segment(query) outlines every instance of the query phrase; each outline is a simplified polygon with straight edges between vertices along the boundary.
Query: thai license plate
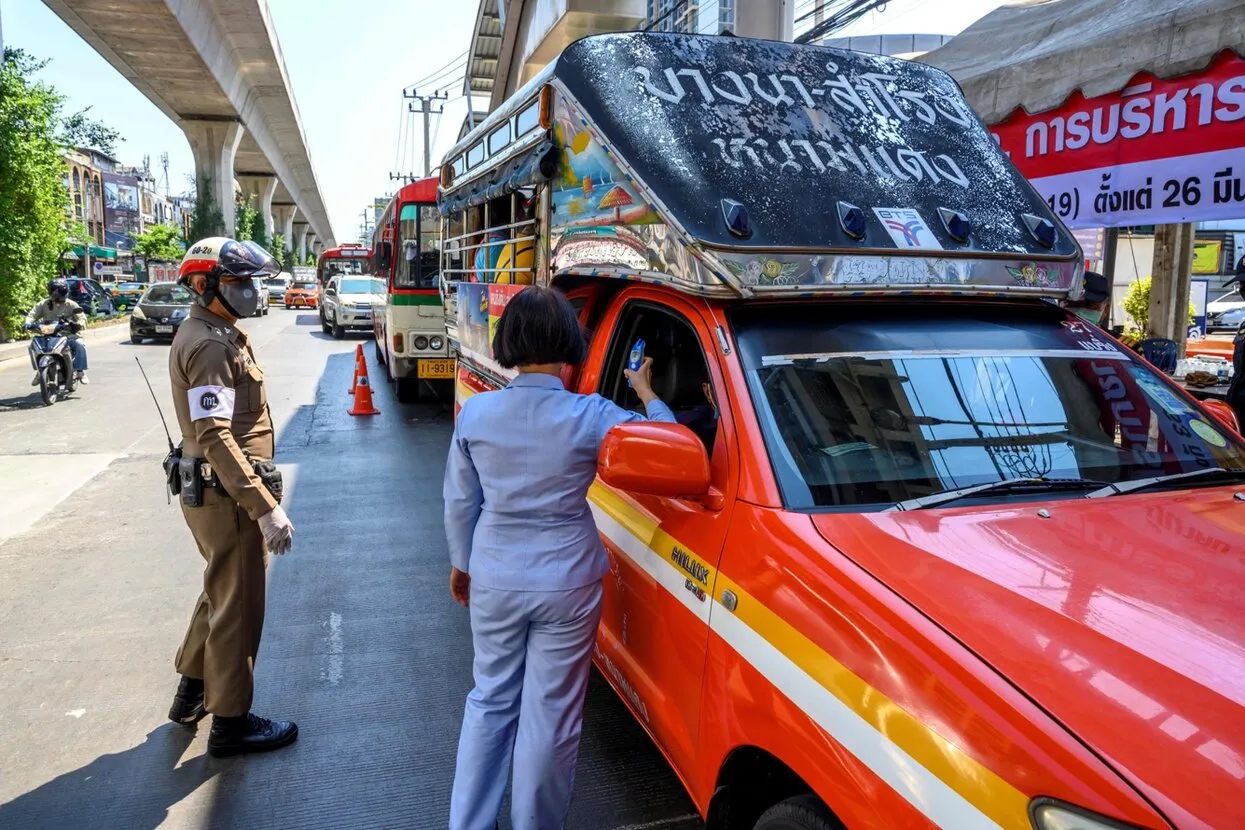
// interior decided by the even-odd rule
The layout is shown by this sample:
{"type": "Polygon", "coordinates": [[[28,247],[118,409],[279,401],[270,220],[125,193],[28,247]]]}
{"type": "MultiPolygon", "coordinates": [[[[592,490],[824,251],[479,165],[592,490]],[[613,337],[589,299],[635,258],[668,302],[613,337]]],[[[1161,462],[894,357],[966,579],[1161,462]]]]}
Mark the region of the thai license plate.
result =
{"type": "Polygon", "coordinates": [[[421,379],[452,379],[455,374],[455,361],[446,359],[419,359],[417,366],[417,376],[421,379]]]}
{"type": "Polygon", "coordinates": [[[156,333],[160,334],[167,333],[172,333],[174,329],[172,325],[157,325],[155,328],[156,333]]]}

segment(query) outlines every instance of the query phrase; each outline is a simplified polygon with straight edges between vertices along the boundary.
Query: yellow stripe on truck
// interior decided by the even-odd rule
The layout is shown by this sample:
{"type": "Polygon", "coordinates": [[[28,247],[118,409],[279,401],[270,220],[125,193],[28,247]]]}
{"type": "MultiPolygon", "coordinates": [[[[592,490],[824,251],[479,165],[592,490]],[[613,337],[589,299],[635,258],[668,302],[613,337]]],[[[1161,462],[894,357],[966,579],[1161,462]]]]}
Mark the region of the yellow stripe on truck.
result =
{"type": "MultiPolygon", "coordinates": [[[[874,688],[685,545],[664,532],[650,514],[598,481],[589,491],[590,502],[682,577],[685,569],[673,555],[678,550],[706,568],[713,601],[709,626],[745,660],[821,727],[904,798],[936,824],[956,830],[999,827],[1008,830],[1029,830],[1027,796],[874,688]],[[721,604],[722,593],[729,589],[738,599],[733,613],[721,604]]],[[[611,540],[624,555],[632,556],[624,540],[611,540]]],[[[686,599],[665,581],[661,584],[681,601],[686,599]]]]}

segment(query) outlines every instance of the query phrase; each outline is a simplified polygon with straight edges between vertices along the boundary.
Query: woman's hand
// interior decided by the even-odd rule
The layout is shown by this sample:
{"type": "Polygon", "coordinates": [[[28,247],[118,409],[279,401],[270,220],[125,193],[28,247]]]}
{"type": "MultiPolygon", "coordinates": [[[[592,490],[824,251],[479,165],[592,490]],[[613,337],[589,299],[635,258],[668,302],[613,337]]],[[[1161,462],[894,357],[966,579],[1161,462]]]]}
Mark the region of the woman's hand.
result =
{"type": "Polygon", "coordinates": [[[468,607],[469,601],[469,595],[470,575],[455,568],[452,568],[450,578],[450,592],[451,596],[456,602],[465,607],[468,607]]]}
{"type": "Polygon", "coordinates": [[[651,388],[651,372],[653,361],[651,357],[644,357],[639,370],[624,369],[624,374],[639,398],[646,406],[658,398],[651,388]]]}

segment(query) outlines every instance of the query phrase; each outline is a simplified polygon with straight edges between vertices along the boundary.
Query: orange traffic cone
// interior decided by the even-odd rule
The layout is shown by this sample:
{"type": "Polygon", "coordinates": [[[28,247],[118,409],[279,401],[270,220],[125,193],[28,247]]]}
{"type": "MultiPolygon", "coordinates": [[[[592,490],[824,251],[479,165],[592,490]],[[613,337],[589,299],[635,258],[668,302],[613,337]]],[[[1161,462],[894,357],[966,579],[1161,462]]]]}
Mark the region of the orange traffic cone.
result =
{"type": "Polygon", "coordinates": [[[362,371],[355,384],[353,406],[347,413],[354,416],[380,414],[373,404],[366,362],[362,366],[362,371]]]}
{"type": "Polygon", "coordinates": [[[366,372],[366,361],[363,350],[362,344],[357,344],[356,355],[356,364],[350,389],[348,391],[348,395],[354,396],[357,386],[359,377],[366,372]]]}

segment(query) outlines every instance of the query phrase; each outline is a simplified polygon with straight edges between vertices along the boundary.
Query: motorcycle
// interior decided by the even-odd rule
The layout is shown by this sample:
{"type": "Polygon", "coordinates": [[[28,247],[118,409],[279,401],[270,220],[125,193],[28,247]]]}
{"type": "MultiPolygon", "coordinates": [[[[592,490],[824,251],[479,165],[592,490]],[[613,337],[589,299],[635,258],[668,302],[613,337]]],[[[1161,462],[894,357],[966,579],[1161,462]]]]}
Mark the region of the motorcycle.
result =
{"type": "Polygon", "coordinates": [[[76,332],[76,326],[63,319],[54,323],[43,324],[34,329],[37,333],[32,337],[29,349],[31,363],[37,374],[37,380],[43,402],[47,407],[53,405],[63,396],[74,392],[78,386],[72,364],[72,356],[69,346],[69,336],[76,332]]]}

